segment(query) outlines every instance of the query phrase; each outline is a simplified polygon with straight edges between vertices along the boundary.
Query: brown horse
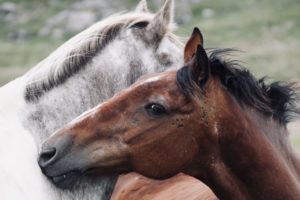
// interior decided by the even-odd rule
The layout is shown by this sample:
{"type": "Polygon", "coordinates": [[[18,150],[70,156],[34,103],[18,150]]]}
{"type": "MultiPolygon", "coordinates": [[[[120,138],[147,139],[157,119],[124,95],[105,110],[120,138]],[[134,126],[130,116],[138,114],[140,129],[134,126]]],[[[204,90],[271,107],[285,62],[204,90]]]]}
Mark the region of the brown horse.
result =
{"type": "Polygon", "coordinates": [[[288,137],[286,125],[294,114],[300,114],[295,106],[296,94],[293,86],[276,82],[271,84],[265,83],[264,79],[256,80],[248,71],[237,66],[235,62],[226,61],[220,57],[226,50],[213,50],[208,58],[203,46],[203,39],[199,30],[195,29],[185,48],[185,57],[186,65],[177,71],[170,71],[152,75],[143,78],[133,85],[104,103],[89,111],[61,129],[44,143],[40,157],[39,163],[44,173],[57,184],[66,185],[72,182],[82,174],[98,173],[102,174],[135,171],[152,178],[166,178],[181,172],[191,175],[201,180],[211,188],[220,199],[300,199],[300,162],[292,150],[288,137]]]}

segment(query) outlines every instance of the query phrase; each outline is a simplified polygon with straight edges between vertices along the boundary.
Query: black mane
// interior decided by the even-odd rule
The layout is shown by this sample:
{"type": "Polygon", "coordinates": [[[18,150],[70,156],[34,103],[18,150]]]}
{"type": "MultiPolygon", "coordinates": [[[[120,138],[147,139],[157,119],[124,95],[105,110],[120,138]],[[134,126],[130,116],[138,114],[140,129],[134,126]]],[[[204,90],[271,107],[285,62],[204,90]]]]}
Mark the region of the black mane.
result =
{"type": "MultiPolygon", "coordinates": [[[[297,105],[297,101],[299,101],[299,96],[293,83],[274,82],[270,84],[266,83],[266,78],[257,79],[246,69],[240,65],[238,61],[224,59],[224,55],[227,55],[233,51],[232,49],[218,49],[210,51],[209,56],[211,75],[219,78],[221,82],[234,97],[241,103],[253,107],[262,112],[279,120],[279,122],[285,125],[295,117],[300,115],[300,109],[297,105]]],[[[191,67],[186,66],[177,71],[177,84],[187,95],[192,95],[196,85],[193,79],[191,67]]]]}

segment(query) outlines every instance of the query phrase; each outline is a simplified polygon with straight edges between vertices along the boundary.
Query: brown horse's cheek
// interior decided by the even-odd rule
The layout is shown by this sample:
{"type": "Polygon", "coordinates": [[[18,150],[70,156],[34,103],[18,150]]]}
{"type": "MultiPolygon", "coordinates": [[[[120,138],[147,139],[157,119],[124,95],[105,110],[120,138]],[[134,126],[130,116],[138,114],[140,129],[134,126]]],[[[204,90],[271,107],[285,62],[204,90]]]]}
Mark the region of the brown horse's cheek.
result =
{"type": "Polygon", "coordinates": [[[176,132],[172,132],[162,138],[158,139],[153,142],[146,145],[134,148],[132,152],[132,163],[134,170],[146,176],[153,178],[166,178],[174,175],[183,170],[187,166],[191,163],[198,151],[198,146],[195,140],[190,134],[183,131],[178,131],[176,132]]]}

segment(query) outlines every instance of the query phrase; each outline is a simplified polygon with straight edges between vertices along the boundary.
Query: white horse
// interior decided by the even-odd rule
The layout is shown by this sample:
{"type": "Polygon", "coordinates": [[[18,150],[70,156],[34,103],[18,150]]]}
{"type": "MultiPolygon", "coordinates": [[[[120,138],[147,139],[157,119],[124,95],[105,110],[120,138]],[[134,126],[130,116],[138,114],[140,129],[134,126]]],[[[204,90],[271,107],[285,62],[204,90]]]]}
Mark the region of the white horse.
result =
{"type": "Polygon", "coordinates": [[[72,38],[23,76],[0,88],[0,198],[4,200],[18,199],[27,200],[94,199],[104,199],[109,198],[115,177],[102,177],[90,179],[83,177],[73,190],[67,191],[56,188],[41,172],[37,163],[38,148],[42,141],[46,139],[51,133],[77,116],[115,94],[118,91],[129,86],[142,74],[176,68],[182,66],[182,46],[179,40],[172,32],[173,0],[167,0],[162,8],[155,14],[149,13],[146,5],[146,1],[142,0],[134,12],[117,14],[101,21],[72,38]]]}

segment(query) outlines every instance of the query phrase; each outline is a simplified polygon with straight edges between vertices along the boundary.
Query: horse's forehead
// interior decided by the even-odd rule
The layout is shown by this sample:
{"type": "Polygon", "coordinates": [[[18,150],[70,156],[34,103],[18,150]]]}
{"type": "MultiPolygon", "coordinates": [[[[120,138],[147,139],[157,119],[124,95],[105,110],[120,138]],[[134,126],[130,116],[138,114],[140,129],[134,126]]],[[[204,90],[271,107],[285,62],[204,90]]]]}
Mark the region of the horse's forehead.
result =
{"type": "Polygon", "coordinates": [[[166,71],[166,72],[158,73],[156,73],[144,75],[138,80],[137,84],[140,85],[149,85],[149,84],[153,85],[157,85],[163,83],[171,82],[175,80],[176,71],[166,71]]]}
{"type": "Polygon", "coordinates": [[[153,76],[148,78],[143,81],[143,84],[152,83],[156,83],[160,81],[161,81],[161,82],[165,80],[163,78],[165,77],[162,75],[155,75],[157,76],[153,76]]]}
{"type": "Polygon", "coordinates": [[[131,91],[134,93],[138,93],[142,92],[142,94],[141,99],[146,98],[153,98],[153,100],[158,100],[162,98],[163,98],[167,101],[168,99],[181,98],[180,96],[181,92],[176,83],[176,71],[167,71],[169,72],[165,72],[153,75],[147,75],[147,77],[144,77],[139,80],[133,87],[131,91]]]}
{"type": "Polygon", "coordinates": [[[135,84],[129,89],[129,93],[124,93],[123,99],[133,106],[138,106],[142,105],[146,103],[155,102],[164,105],[168,109],[172,110],[173,109],[180,109],[181,111],[191,108],[186,106],[190,101],[188,97],[182,93],[181,89],[177,86],[176,77],[176,71],[166,71],[168,72],[156,73],[158,74],[147,75],[143,77],[135,84]]]}

